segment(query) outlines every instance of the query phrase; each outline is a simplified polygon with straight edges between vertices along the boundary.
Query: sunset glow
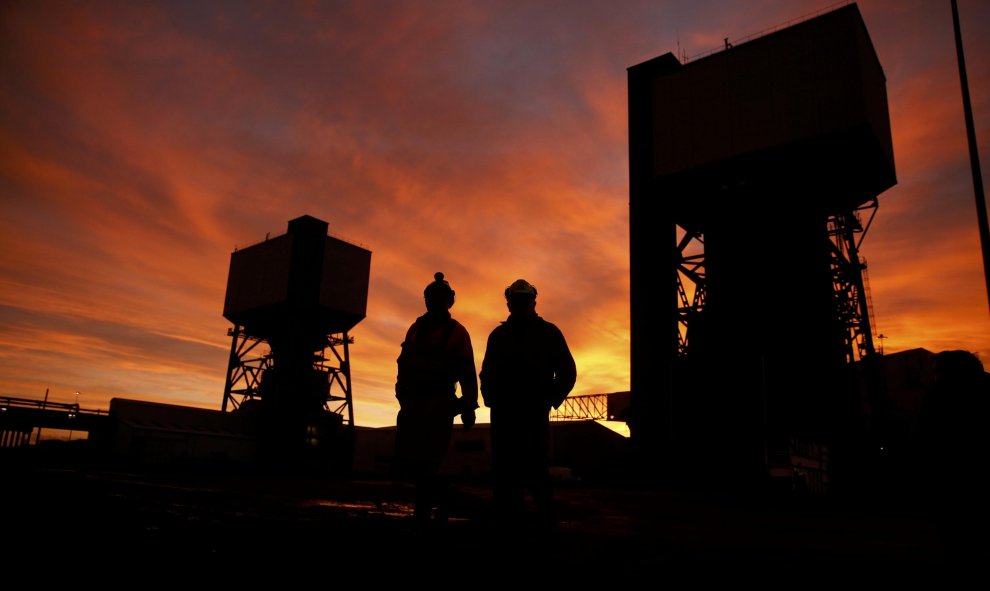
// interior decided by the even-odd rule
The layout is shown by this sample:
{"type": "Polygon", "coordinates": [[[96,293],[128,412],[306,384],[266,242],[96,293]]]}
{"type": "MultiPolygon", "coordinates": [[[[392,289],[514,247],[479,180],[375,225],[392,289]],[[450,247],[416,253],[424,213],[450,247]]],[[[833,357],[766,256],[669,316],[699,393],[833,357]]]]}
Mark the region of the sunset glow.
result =
{"type": "MultiPolygon", "coordinates": [[[[457,293],[453,314],[470,330],[479,369],[488,334],[507,314],[502,290],[520,276],[539,287],[537,311],[563,329],[578,365],[577,395],[629,390],[629,201],[626,68],[668,52],[691,57],[833,5],[811,0],[457,1],[123,3],[46,1],[0,3],[0,395],[50,399],[103,409],[116,396],[220,409],[230,343],[222,311],[231,251],[285,232],[288,220],[307,214],[329,222],[330,234],[372,251],[367,317],[350,333],[355,422],[369,427],[395,424],[395,362],[406,327],[423,311],[422,290],[442,270],[457,293]]],[[[990,367],[990,309],[983,272],[949,1],[862,0],[858,4],[886,76],[898,184],[880,196],[877,215],[863,243],[876,328],[886,353],[915,348],[972,350],[990,367]]],[[[973,109],[984,172],[990,159],[990,2],[958,1],[973,109]]],[[[781,340],[800,348],[801,337],[780,326],[781,340]]]]}

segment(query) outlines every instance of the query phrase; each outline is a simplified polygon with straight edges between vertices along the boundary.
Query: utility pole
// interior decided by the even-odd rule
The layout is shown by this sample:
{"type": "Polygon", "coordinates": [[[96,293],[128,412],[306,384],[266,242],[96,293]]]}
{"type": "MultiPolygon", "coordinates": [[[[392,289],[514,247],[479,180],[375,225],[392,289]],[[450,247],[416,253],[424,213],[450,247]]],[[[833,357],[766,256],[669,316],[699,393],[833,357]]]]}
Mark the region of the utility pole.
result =
{"type": "Polygon", "coordinates": [[[951,0],[951,4],[959,71],[972,173],[980,234],[985,279],[988,296],[988,306],[990,306],[990,224],[988,224],[987,212],[975,132],[966,71],[962,41],[956,0],[951,0]]]}
{"type": "MultiPolygon", "coordinates": [[[[41,407],[42,411],[42,415],[47,406],[47,402],[49,393],[49,388],[46,388],[46,390],[43,402],[41,407]]],[[[42,429],[43,428],[39,425],[35,441],[35,445],[39,445],[42,429]]]]}

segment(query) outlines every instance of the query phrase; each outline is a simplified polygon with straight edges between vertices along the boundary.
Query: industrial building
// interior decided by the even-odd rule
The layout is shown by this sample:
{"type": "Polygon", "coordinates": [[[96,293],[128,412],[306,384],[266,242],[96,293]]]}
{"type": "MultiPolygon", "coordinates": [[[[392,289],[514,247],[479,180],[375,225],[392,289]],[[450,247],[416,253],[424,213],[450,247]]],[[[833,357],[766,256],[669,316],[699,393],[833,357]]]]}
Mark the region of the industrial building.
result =
{"type": "Polygon", "coordinates": [[[686,63],[669,53],[628,68],[630,167],[631,350],[632,435],[657,466],[686,478],[744,487],[763,487],[776,458],[808,455],[795,450],[810,450],[833,484],[853,481],[870,410],[860,393],[875,388],[876,374],[866,263],[859,251],[882,193],[896,183],[884,74],[857,6],[849,4],[804,21],[686,63]]]}

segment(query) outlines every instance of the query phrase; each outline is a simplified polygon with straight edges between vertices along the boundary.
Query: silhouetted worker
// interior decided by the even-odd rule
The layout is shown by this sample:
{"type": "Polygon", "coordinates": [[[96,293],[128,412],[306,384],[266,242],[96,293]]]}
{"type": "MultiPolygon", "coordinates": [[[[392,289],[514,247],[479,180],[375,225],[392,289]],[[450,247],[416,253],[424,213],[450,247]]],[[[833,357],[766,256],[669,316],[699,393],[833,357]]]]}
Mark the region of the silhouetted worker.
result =
{"type": "Polygon", "coordinates": [[[550,438],[549,415],[551,407],[558,408],[573,388],[576,378],[576,366],[562,332],[553,324],[545,320],[535,312],[537,289],[525,280],[519,279],[506,288],[504,293],[510,316],[490,333],[480,375],[481,392],[485,405],[491,409],[491,437],[493,492],[496,513],[503,524],[519,524],[527,516],[526,491],[530,491],[541,525],[553,526],[555,518],[548,462],[550,438]]]}
{"type": "Polygon", "coordinates": [[[987,375],[979,358],[967,351],[952,350],[937,353],[934,358],[934,378],[932,386],[922,401],[920,423],[923,448],[924,483],[929,487],[929,500],[942,540],[946,558],[960,566],[976,566],[975,562],[990,559],[990,546],[986,542],[990,518],[987,506],[990,492],[984,473],[990,463],[990,445],[987,441],[986,427],[990,410],[990,386],[987,375]]]}
{"type": "Polygon", "coordinates": [[[478,381],[470,336],[464,326],[451,317],[450,310],[454,303],[455,293],[439,271],[424,291],[426,313],[418,318],[407,331],[397,363],[398,369],[395,391],[400,407],[397,419],[396,454],[400,471],[415,484],[415,518],[422,523],[433,518],[433,507],[437,508],[436,521],[446,521],[451,492],[449,484],[438,471],[451,441],[454,417],[459,414],[464,428],[468,429],[476,422],[475,410],[478,406],[478,381]],[[456,385],[460,383],[461,395],[457,398],[456,385]]]}

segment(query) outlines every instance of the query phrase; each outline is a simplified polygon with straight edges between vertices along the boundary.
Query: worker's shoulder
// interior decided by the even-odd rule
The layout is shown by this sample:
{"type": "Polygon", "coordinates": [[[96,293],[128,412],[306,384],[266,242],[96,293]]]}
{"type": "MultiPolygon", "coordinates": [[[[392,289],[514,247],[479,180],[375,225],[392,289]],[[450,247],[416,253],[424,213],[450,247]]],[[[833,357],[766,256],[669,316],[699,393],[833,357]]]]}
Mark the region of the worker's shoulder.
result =
{"type": "Polygon", "coordinates": [[[454,334],[464,336],[470,336],[468,330],[462,323],[455,319],[451,317],[450,324],[450,328],[454,334]]]}
{"type": "Polygon", "coordinates": [[[532,318],[520,323],[515,323],[510,320],[502,321],[492,329],[491,334],[494,335],[505,334],[520,330],[524,333],[535,331],[547,333],[553,333],[562,335],[562,332],[556,324],[547,320],[541,316],[537,315],[532,318]]]}
{"type": "Polygon", "coordinates": [[[558,326],[554,323],[541,316],[537,316],[538,325],[542,326],[544,330],[550,331],[562,334],[562,332],[558,326]]]}

